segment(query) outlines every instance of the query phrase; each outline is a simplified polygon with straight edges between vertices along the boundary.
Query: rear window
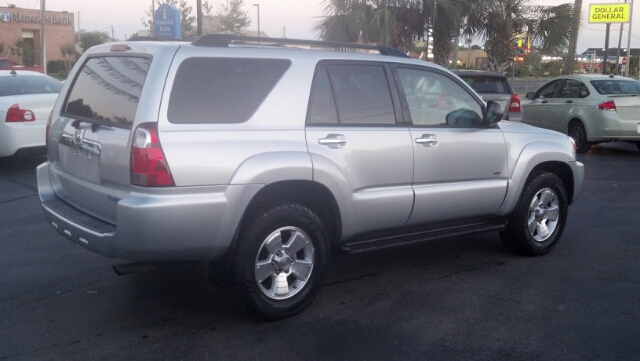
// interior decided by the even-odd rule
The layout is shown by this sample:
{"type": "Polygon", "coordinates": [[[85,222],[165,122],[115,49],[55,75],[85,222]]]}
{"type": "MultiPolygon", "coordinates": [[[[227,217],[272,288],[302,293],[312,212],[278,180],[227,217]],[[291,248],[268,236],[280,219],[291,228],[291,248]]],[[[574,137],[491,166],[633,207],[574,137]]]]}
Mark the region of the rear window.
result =
{"type": "Polygon", "coordinates": [[[511,92],[507,82],[506,78],[495,77],[481,76],[459,76],[468,84],[478,93],[493,94],[491,93],[500,94],[510,94],[511,92]]]}
{"type": "Polygon", "coordinates": [[[636,81],[620,80],[611,79],[613,80],[594,80],[590,82],[596,90],[601,94],[605,95],[612,94],[640,94],[640,82],[636,81]]]}
{"type": "Polygon", "coordinates": [[[239,123],[247,121],[255,112],[291,64],[289,60],[281,59],[221,58],[200,58],[196,57],[184,60],[178,68],[171,93],[168,110],[168,120],[172,123],[239,123]]]}
{"type": "Polygon", "coordinates": [[[0,96],[24,95],[28,94],[59,93],[62,87],[62,83],[52,78],[45,76],[18,75],[16,76],[12,76],[0,77],[0,96]]]}
{"type": "Polygon", "coordinates": [[[93,57],[87,60],[78,74],[70,90],[66,103],[63,107],[63,115],[71,117],[115,126],[123,128],[131,128],[133,123],[143,87],[152,58],[143,57],[105,56],[103,57],[93,57]]]}

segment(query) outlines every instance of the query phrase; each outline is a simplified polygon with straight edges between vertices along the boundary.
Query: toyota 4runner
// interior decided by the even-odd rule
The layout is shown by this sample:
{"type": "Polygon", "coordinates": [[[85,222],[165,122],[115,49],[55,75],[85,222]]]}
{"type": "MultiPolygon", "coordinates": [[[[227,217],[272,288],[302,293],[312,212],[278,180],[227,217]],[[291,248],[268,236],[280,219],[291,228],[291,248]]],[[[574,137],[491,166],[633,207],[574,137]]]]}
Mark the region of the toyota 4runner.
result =
{"type": "Polygon", "coordinates": [[[46,138],[49,160],[37,168],[38,187],[45,218],[65,238],[103,256],[137,262],[208,261],[213,278],[230,280],[251,310],[268,319],[291,317],[310,304],[319,291],[328,268],[330,249],[337,248],[352,253],[477,232],[498,231],[505,245],[517,253],[536,256],[549,252],[559,241],[567,219],[568,207],[583,190],[583,165],[575,160],[575,144],[565,134],[501,120],[503,111],[497,103],[483,102],[465,82],[442,67],[408,58],[396,49],[379,46],[210,34],[190,42],[132,41],[94,46],[81,57],[67,79],[49,119],[46,138]]]}

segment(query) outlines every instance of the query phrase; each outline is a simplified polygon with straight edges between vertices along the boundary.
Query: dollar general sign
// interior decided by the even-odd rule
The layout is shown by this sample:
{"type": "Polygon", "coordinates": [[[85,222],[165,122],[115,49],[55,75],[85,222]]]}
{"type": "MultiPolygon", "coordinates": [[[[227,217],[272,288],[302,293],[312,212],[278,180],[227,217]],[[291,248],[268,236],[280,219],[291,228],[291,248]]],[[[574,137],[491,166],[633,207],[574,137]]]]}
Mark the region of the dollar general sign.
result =
{"type": "Polygon", "coordinates": [[[626,3],[621,3],[619,4],[590,4],[589,13],[589,23],[629,23],[630,4],[626,3]]]}

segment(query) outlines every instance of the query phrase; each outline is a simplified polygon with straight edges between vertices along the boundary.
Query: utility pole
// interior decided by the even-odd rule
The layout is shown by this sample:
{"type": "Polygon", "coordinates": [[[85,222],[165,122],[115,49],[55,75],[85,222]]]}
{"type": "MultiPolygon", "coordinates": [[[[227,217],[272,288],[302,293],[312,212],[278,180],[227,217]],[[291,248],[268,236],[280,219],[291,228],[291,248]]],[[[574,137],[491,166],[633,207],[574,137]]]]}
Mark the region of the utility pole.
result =
{"type": "MultiPolygon", "coordinates": [[[[630,0],[630,7],[629,28],[628,34],[627,49],[627,63],[625,67],[625,76],[629,77],[630,59],[631,61],[630,53],[630,49],[631,43],[630,45],[631,38],[632,20],[633,8],[633,4],[634,0],[630,0]]],[[[640,61],[639,64],[640,66],[640,61]]]]}
{"type": "Polygon", "coordinates": [[[258,4],[254,4],[252,5],[257,7],[257,19],[258,37],[262,36],[261,35],[260,30],[260,5],[258,4]]]}
{"type": "Polygon", "coordinates": [[[111,39],[114,40],[115,40],[115,38],[113,26],[111,26],[111,35],[112,33],[111,39]]]}
{"type": "Polygon", "coordinates": [[[581,15],[582,0],[575,0],[574,7],[573,20],[571,28],[569,46],[565,68],[565,74],[569,75],[573,74],[575,59],[575,55],[576,51],[578,34],[579,30],[581,15]]]}
{"type": "Polygon", "coordinates": [[[41,17],[40,32],[40,43],[41,59],[42,63],[41,65],[44,70],[45,75],[47,72],[46,65],[46,57],[45,34],[45,21],[46,23],[45,14],[45,0],[40,0],[41,6],[41,14],[40,19],[41,17]]]}
{"type": "MultiPolygon", "coordinates": [[[[622,38],[622,35],[624,27],[624,23],[621,23],[620,26],[619,40],[616,53],[616,62],[615,69],[614,73],[617,74],[619,65],[620,54],[620,50],[622,38]]],[[[625,0],[625,2],[626,4],[627,0],[625,0]]]]}
{"type": "Polygon", "coordinates": [[[202,14],[202,0],[198,0],[196,1],[197,5],[197,13],[196,11],[197,17],[197,36],[201,36],[202,34],[202,27],[203,23],[202,14]]]}
{"type": "Polygon", "coordinates": [[[606,36],[605,43],[604,56],[602,66],[602,74],[605,75],[608,73],[608,59],[609,45],[609,41],[610,29],[611,23],[607,23],[606,26],[606,33],[605,38],[606,36]]]}

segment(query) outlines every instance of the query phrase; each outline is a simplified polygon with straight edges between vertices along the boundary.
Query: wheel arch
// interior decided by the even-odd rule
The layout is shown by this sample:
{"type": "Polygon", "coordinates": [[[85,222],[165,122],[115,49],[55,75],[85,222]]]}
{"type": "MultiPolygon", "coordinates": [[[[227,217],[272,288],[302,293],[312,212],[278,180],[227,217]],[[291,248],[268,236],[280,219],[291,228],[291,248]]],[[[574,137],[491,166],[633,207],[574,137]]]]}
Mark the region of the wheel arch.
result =
{"type": "Polygon", "coordinates": [[[508,190],[503,205],[499,211],[499,215],[509,215],[515,208],[523,190],[532,175],[539,172],[549,171],[559,176],[566,188],[569,199],[569,204],[573,202],[575,190],[574,177],[573,171],[569,163],[575,162],[568,141],[566,145],[560,142],[542,141],[529,144],[521,152],[508,182],[508,190]]]}

